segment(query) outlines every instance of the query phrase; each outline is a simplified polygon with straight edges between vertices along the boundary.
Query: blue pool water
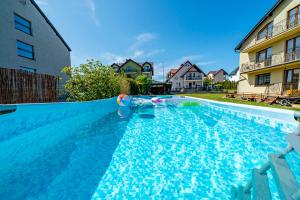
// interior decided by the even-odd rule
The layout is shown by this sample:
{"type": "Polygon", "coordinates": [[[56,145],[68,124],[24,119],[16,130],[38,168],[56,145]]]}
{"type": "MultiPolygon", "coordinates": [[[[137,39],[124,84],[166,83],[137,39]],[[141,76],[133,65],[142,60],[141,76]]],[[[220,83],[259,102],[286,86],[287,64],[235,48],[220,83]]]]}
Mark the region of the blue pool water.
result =
{"type": "MultiPolygon", "coordinates": [[[[202,101],[200,106],[181,106],[180,102],[188,100],[172,98],[174,103],[156,104],[141,104],[130,110],[118,110],[114,98],[102,106],[103,102],[96,102],[91,105],[77,103],[64,105],[70,109],[56,112],[65,114],[52,117],[48,107],[33,115],[30,111],[0,116],[0,123],[6,125],[0,128],[1,133],[0,142],[0,199],[174,199],[178,198],[191,199],[229,199],[231,185],[235,185],[246,182],[250,178],[252,168],[261,166],[267,159],[267,154],[277,152],[286,147],[287,143],[285,139],[286,134],[293,131],[296,125],[290,118],[289,114],[261,112],[249,109],[243,109],[202,101]],[[13,128],[12,119],[18,124],[17,128],[13,128]],[[30,121],[31,126],[26,126],[26,118],[30,121]]],[[[297,155],[291,154],[288,159],[289,164],[300,173],[299,159],[297,155]]],[[[277,198],[276,190],[272,195],[277,198]]],[[[33,105],[28,110],[35,109],[33,105]]],[[[51,110],[55,110],[55,105],[51,110]]]]}

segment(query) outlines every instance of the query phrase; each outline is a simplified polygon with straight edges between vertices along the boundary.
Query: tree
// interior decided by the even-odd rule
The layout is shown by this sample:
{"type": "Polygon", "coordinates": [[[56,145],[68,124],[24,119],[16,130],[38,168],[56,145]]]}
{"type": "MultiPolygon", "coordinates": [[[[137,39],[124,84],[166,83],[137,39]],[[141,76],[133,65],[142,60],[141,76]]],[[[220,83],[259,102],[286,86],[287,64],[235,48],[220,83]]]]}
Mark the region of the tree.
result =
{"type": "Polygon", "coordinates": [[[210,86],[212,85],[212,83],[211,79],[207,78],[204,78],[203,83],[204,89],[205,87],[207,91],[209,87],[210,86]]]}
{"type": "Polygon", "coordinates": [[[152,79],[147,76],[143,75],[138,75],[140,76],[137,76],[135,80],[139,86],[139,93],[142,94],[147,95],[149,91],[150,87],[152,83],[152,79]]]}
{"type": "Polygon", "coordinates": [[[83,101],[93,100],[113,97],[118,95],[122,92],[128,92],[129,88],[128,83],[122,75],[116,74],[112,68],[102,65],[99,61],[89,60],[88,59],[87,63],[81,65],[77,67],[66,67],[62,70],[69,76],[69,79],[65,85],[65,89],[69,94],[68,100],[83,101]]]}

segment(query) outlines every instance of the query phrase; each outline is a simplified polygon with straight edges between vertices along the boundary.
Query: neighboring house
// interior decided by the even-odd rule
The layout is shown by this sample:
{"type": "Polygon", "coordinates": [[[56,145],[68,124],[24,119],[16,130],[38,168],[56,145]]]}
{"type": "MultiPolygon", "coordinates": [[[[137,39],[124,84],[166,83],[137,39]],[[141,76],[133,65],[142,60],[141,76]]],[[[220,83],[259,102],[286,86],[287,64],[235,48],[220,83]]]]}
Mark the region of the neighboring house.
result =
{"type": "Polygon", "coordinates": [[[127,59],[124,63],[114,63],[110,66],[117,72],[120,73],[124,73],[127,77],[132,78],[134,78],[138,76],[138,75],[142,75],[142,74],[147,76],[151,79],[154,73],[153,67],[153,63],[151,62],[147,62],[139,63],[131,59],[127,59]]]}
{"type": "Polygon", "coordinates": [[[177,69],[170,69],[168,73],[167,74],[167,79],[169,79],[176,73],[177,69]]]}
{"type": "Polygon", "coordinates": [[[213,71],[208,72],[207,77],[209,79],[212,81],[212,84],[220,83],[221,82],[225,82],[223,81],[228,80],[228,73],[223,69],[219,69],[221,70],[213,71]]]}
{"type": "Polygon", "coordinates": [[[235,68],[229,75],[229,79],[227,80],[237,82],[239,81],[239,67],[235,68]]]}
{"type": "Polygon", "coordinates": [[[278,0],[276,3],[245,37],[238,45],[235,50],[240,53],[240,73],[241,79],[238,85],[238,93],[262,93],[270,95],[280,95],[284,94],[289,90],[299,90],[300,60],[300,0],[278,0]]]}
{"type": "Polygon", "coordinates": [[[33,72],[46,74],[63,77],[62,83],[66,80],[66,75],[60,72],[64,66],[71,66],[70,55],[71,49],[35,2],[34,0],[0,0],[0,22],[1,26],[0,31],[0,67],[9,68],[20,69],[33,72]]]}
{"type": "Polygon", "coordinates": [[[203,81],[205,77],[205,73],[196,65],[191,63],[190,61],[186,61],[185,63],[181,64],[179,68],[175,72],[171,70],[168,74],[170,73],[171,74],[172,72],[172,76],[167,80],[167,82],[172,84],[171,90],[174,91],[182,91],[183,89],[198,88],[202,88],[203,86],[203,81]]]}

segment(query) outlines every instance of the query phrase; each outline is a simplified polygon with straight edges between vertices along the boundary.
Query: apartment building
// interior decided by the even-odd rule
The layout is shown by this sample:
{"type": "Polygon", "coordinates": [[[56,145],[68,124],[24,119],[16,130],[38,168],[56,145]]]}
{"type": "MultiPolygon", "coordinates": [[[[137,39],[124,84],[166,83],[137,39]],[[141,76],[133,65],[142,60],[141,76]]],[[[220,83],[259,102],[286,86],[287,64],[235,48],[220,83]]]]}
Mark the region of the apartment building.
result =
{"type": "Polygon", "coordinates": [[[66,80],[66,76],[60,70],[65,66],[71,66],[70,55],[71,49],[46,16],[39,7],[34,0],[0,0],[0,22],[1,26],[0,31],[0,67],[19,69],[33,72],[59,76],[63,78],[62,82],[66,80]]]}
{"type": "Polygon", "coordinates": [[[127,59],[125,62],[121,63],[113,63],[111,66],[115,71],[119,73],[123,73],[129,78],[135,78],[139,75],[145,75],[152,79],[152,77],[154,74],[154,70],[153,63],[148,61],[140,63],[135,61],[131,59],[127,59]]]}
{"type": "Polygon", "coordinates": [[[240,80],[238,86],[238,93],[262,93],[270,95],[283,95],[295,90],[299,91],[300,59],[300,0],[278,0],[276,3],[254,27],[238,45],[235,50],[240,53],[240,80]]]}
{"type": "Polygon", "coordinates": [[[186,89],[193,89],[202,88],[203,86],[203,82],[206,75],[197,65],[193,64],[189,61],[185,61],[187,62],[182,63],[179,68],[175,69],[171,69],[168,73],[169,78],[168,76],[167,83],[168,83],[172,84],[171,89],[171,91],[182,91],[186,89]]]}

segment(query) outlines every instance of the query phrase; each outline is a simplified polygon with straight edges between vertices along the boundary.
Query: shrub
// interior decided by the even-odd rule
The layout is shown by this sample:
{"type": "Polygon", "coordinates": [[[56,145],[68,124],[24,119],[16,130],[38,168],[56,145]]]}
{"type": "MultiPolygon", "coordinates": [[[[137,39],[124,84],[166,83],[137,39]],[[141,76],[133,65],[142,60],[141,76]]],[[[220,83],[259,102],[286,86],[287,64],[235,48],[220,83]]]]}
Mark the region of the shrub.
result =
{"type": "Polygon", "coordinates": [[[129,86],[129,92],[128,90],[127,94],[133,95],[137,95],[141,92],[139,92],[139,87],[138,83],[133,79],[129,78],[128,77],[127,82],[129,86]]]}
{"type": "Polygon", "coordinates": [[[69,94],[68,101],[84,101],[100,99],[104,98],[108,98],[119,95],[121,91],[124,92],[128,92],[129,87],[127,82],[123,76],[116,74],[112,68],[103,65],[98,61],[88,60],[86,64],[82,64],[77,67],[66,67],[62,70],[71,78],[66,82],[65,87],[66,90],[69,94]]]}
{"type": "Polygon", "coordinates": [[[139,93],[145,95],[147,95],[149,93],[150,87],[152,83],[152,79],[147,76],[143,75],[139,75],[139,76],[135,78],[137,79],[135,79],[139,87],[139,93]]]}

